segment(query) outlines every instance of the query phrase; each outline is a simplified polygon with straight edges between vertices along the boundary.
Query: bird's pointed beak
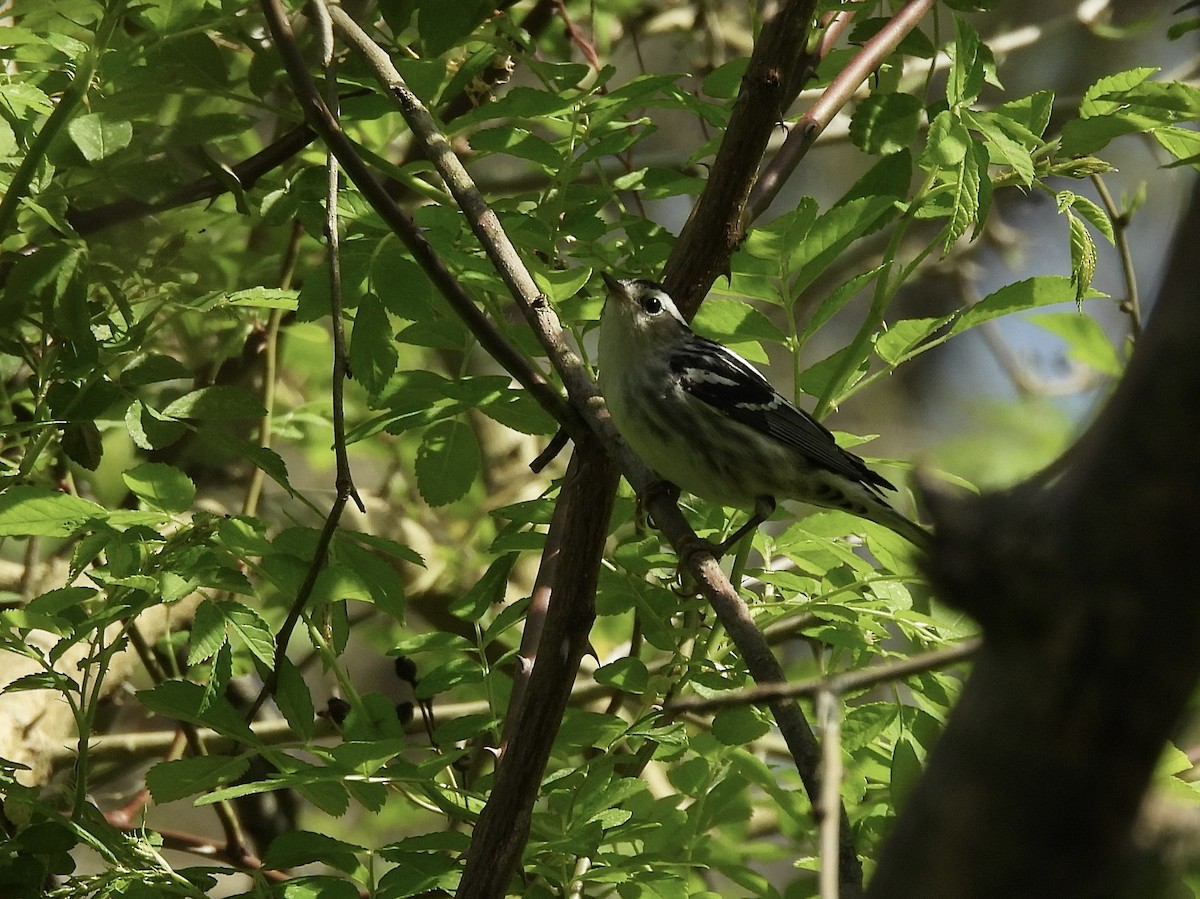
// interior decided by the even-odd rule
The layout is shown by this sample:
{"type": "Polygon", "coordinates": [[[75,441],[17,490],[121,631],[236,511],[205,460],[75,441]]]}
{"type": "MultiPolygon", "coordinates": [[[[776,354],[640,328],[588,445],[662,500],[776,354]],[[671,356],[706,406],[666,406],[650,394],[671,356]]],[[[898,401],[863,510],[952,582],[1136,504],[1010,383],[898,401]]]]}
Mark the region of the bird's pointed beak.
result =
{"type": "Polygon", "coordinates": [[[625,293],[622,283],[619,279],[615,278],[606,272],[602,272],[601,275],[609,291],[613,293],[621,294],[625,293]]]}

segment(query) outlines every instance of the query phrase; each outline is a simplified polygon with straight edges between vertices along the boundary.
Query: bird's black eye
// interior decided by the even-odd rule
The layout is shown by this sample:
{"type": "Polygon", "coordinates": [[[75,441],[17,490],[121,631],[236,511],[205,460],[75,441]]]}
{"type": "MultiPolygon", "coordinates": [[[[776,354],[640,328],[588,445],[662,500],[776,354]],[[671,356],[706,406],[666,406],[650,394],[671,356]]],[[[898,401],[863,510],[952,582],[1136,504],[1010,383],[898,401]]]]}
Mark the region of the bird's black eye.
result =
{"type": "Polygon", "coordinates": [[[645,312],[652,314],[658,314],[662,309],[662,302],[656,295],[647,295],[642,301],[642,306],[645,312]]]}

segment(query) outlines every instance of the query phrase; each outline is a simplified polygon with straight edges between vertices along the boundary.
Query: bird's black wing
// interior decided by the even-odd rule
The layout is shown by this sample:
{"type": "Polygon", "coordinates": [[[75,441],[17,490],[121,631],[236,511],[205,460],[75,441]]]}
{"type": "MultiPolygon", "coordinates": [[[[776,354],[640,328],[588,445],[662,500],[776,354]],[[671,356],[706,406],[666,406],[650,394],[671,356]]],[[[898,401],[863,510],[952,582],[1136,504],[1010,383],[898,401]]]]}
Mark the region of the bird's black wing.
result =
{"type": "Polygon", "coordinates": [[[744,359],[721,345],[694,335],[671,356],[671,368],[686,392],[731,419],[797,449],[814,464],[861,483],[872,489],[896,489],[891,483],[869,468],[859,457],[840,448],[828,429],[777,392],[760,372],[744,359]]]}

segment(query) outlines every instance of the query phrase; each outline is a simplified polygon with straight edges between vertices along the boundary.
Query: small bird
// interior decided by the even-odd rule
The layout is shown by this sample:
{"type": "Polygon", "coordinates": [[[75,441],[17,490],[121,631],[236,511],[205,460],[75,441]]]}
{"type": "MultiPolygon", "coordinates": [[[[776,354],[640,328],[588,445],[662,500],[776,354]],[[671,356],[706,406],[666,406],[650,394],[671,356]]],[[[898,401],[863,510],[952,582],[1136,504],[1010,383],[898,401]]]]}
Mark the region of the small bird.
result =
{"type": "Polygon", "coordinates": [[[599,341],[599,384],[614,424],[629,446],[662,478],[713,504],[753,511],[752,519],[714,550],[720,555],[773,513],[777,500],[791,499],[840,510],[884,525],[923,550],[930,546],[931,534],[892,508],[881,491],[897,489],[855,455],[839,447],[826,428],[779,393],[755,367],[728,348],[694,333],[662,285],[643,279],[617,279],[604,272],[608,294],[601,318],[599,341]]]}

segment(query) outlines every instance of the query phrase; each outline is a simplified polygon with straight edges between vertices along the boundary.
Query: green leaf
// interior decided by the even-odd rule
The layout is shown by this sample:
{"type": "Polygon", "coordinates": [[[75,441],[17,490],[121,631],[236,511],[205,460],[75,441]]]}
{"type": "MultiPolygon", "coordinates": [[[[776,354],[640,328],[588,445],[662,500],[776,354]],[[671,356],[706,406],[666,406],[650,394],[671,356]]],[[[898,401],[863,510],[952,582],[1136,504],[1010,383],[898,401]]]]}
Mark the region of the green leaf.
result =
{"type": "Polygon", "coordinates": [[[1118,377],[1123,373],[1124,366],[1115,347],[1101,326],[1093,317],[1075,312],[1041,314],[1028,318],[1030,322],[1061,337],[1068,345],[1068,355],[1071,359],[1091,367],[1102,374],[1112,377],[1118,377]]]}
{"type": "Polygon", "coordinates": [[[919,98],[903,92],[872,94],[857,107],[851,120],[850,136],[855,145],[867,153],[874,155],[887,155],[907,148],[914,142],[920,123],[923,106],[919,98]]]}
{"type": "Polygon", "coordinates": [[[993,114],[1018,124],[1035,138],[1041,138],[1048,126],[1053,109],[1054,95],[1050,90],[1044,90],[1019,99],[1002,103],[993,110],[993,114]]]}
{"type": "Polygon", "coordinates": [[[953,314],[931,318],[907,319],[896,322],[889,326],[887,330],[877,335],[875,339],[875,351],[881,360],[890,365],[895,365],[902,361],[913,349],[919,346],[952,319],[953,314]]]}
{"type": "Polygon", "coordinates": [[[84,158],[89,162],[97,162],[128,146],[132,138],[132,125],[129,121],[111,118],[105,114],[94,113],[79,116],[71,120],[67,126],[67,133],[84,158]]]}
{"type": "Polygon", "coordinates": [[[591,267],[582,266],[570,269],[558,270],[534,271],[534,279],[541,291],[550,301],[556,307],[577,294],[591,277],[592,271],[591,267]]]}
{"type": "Polygon", "coordinates": [[[711,731],[713,736],[722,743],[729,746],[738,746],[751,743],[765,735],[770,729],[769,725],[752,706],[739,706],[721,710],[713,719],[711,731]]]}
{"type": "Polygon", "coordinates": [[[459,0],[449,4],[441,0],[418,0],[418,27],[427,57],[439,56],[445,51],[457,45],[487,19],[493,8],[492,0],[459,0]]]}
{"type": "Polygon", "coordinates": [[[955,31],[955,42],[951,51],[952,61],[946,88],[947,101],[952,108],[973,104],[983,87],[990,62],[990,52],[977,33],[965,19],[956,15],[954,19],[955,31]]]}
{"type": "Polygon", "coordinates": [[[707,75],[704,79],[701,86],[702,91],[709,96],[718,99],[733,99],[738,93],[749,62],[748,57],[739,56],[719,66],[707,75]]]}
{"type": "Polygon", "coordinates": [[[811,285],[828,266],[856,239],[874,229],[884,217],[895,211],[895,199],[889,196],[855,197],[839,203],[817,218],[789,259],[788,264],[793,276],[790,286],[793,295],[797,295],[811,285]]]}
{"type": "Polygon", "coordinates": [[[494,559],[484,574],[474,586],[459,598],[451,602],[449,609],[455,616],[470,621],[480,621],[490,607],[503,601],[506,593],[510,572],[518,557],[518,553],[509,553],[494,559]]]}
{"type": "Polygon", "coordinates": [[[598,683],[638,695],[644,694],[649,684],[649,672],[644,662],[637,658],[630,657],[621,659],[597,669],[594,674],[594,679],[598,683]]]}
{"type": "Polygon", "coordinates": [[[927,170],[955,167],[961,164],[974,142],[958,114],[944,109],[936,115],[929,127],[925,148],[920,159],[920,165],[927,170]]]}
{"type": "Polygon", "coordinates": [[[169,446],[179,440],[187,431],[187,425],[182,422],[164,417],[151,407],[136,400],[127,408],[125,415],[126,427],[134,443],[140,448],[146,450],[160,449],[169,446]]]}
{"type": "Polygon", "coordinates": [[[220,295],[218,307],[225,306],[270,309],[279,309],[289,311],[295,311],[298,304],[298,290],[269,288],[258,286],[220,295]]]}
{"type": "Polygon", "coordinates": [[[451,420],[435,424],[426,431],[417,453],[415,468],[418,489],[425,501],[432,506],[441,506],[462,498],[474,482],[481,461],[478,444],[471,429],[463,423],[451,420]]]}
{"type": "Polygon", "coordinates": [[[1075,301],[1080,304],[1087,294],[1096,270],[1097,254],[1095,244],[1082,219],[1068,211],[1067,215],[1069,227],[1072,281],[1075,287],[1075,301]]]}
{"type": "Polygon", "coordinates": [[[213,655],[231,636],[237,636],[240,640],[263,665],[270,669],[274,662],[274,640],[266,623],[257,612],[232,600],[215,601],[207,600],[198,607],[192,631],[192,639],[188,657],[189,665],[213,655]]]}
{"type": "Polygon", "coordinates": [[[511,127],[497,127],[479,131],[472,134],[470,140],[471,148],[481,153],[501,153],[533,162],[555,173],[563,166],[564,161],[559,151],[549,142],[526,129],[511,127]]]}
{"type": "Polygon", "coordinates": [[[103,444],[98,426],[92,421],[78,421],[69,423],[63,428],[61,445],[64,452],[71,461],[90,471],[95,471],[101,462],[103,454],[103,444]]]}
{"type": "Polygon", "coordinates": [[[169,512],[183,512],[190,508],[195,496],[196,488],[190,478],[182,471],[170,465],[160,463],[148,462],[122,473],[122,478],[129,489],[142,500],[153,507],[169,512]]]}
{"type": "Polygon", "coordinates": [[[478,662],[465,658],[456,658],[434,668],[422,677],[415,691],[418,698],[429,698],[464,684],[474,684],[483,682],[484,673],[478,662]]]}
{"type": "Polygon", "coordinates": [[[1105,237],[1110,244],[1115,243],[1115,237],[1112,222],[1106,212],[1094,202],[1086,197],[1074,193],[1070,191],[1060,191],[1056,196],[1056,201],[1060,212],[1065,212],[1069,209],[1075,210],[1105,237]]]}
{"type": "Polygon", "coordinates": [[[493,399],[479,404],[479,411],[503,425],[517,432],[530,435],[545,436],[556,432],[558,425],[554,418],[524,389],[509,389],[493,399]]]}
{"type": "Polygon", "coordinates": [[[725,343],[767,340],[778,343],[783,342],[784,334],[771,320],[751,304],[743,300],[720,297],[711,297],[705,301],[698,311],[692,324],[694,330],[701,334],[725,343]]]}
{"type": "Polygon", "coordinates": [[[226,385],[218,385],[193,391],[171,402],[163,411],[163,415],[176,419],[231,420],[262,417],[265,413],[260,401],[250,393],[240,388],[226,385]]]}
{"type": "Polygon", "coordinates": [[[1171,125],[1154,130],[1154,136],[1160,145],[1177,160],[1177,164],[1183,164],[1196,165],[1200,156],[1200,133],[1195,130],[1175,125],[1171,125]]]}
{"type": "Polygon", "coordinates": [[[1139,67],[1104,76],[1099,79],[1086,90],[1080,104],[1080,117],[1084,119],[1116,113],[1124,105],[1121,96],[1144,82],[1158,71],[1158,67],[1139,67]]]}
{"type": "Polygon", "coordinates": [[[362,297],[356,310],[349,351],[351,370],[355,378],[372,396],[382,390],[396,370],[398,362],[398,353],[393,335],[394,331],[383,303],[371,293],[362,297]]]}
{"type": "Polygon", "coordinates": [[[152,766],[146,773],[146,785],[157,804],[162,804],[178,800],[236,781],[244,775],[249,767],[249,758],[242,756],[213,755],[192,757],[161,762],[152,766]]]}
{"type": "Polygon", "coordinates": [[[103,520],[109,514],[103,507],[82,498],[32,485],[17,485],[6,489],[0,495],[0,536],[27,536],[68,537],[77,532],[90,520],[103,520]]]}
{"type": "Polygon", "coordinates": [[[352,875],[360,867],[357,854],[367,851],[360,847],[323,834],[304,831],[287,831],[276,836],[263,858],[263,867],[270,869],[287,869],[315,863],[326,864],[352,875]]]}
{"type": "Polygon", "coordinates": [[[193,375],[189,369],[173,357],[155,353],[147,353],[136,357],[124,370],[120,377],[120,384],[126,387],[134,387],[178,379],[191,379],[193,375]]]}
{"type": "Polygon", "coordinates": [[[206,599],[197,607],[191,627],[187,660],[189,667],[211,657],[228,641],[225,626],[225,617],[215,601],[206,599]]]}
{"type": "MultiPolygon", "coordinates": [[[[1071,279],[1063,276],[1036,276],[1001,288],[967,309],[951,327],[950,334],[957,334],[983,322],[1016,312],[1053,304],[1074,302],[1077,296],[1071,279]]],[[[1088,296],[1100,296],[1096,292],[1088,296]]]]}
{"type": "Polygon", "coordinates": [[[1029,186],[1033,183],[1035,176],[1034,163],[1031,152],[1034,147],[1029,147],[1009,136],[1000,123],[1002,120],[992,114],[965,111],[963,115],[967,126],[976,130],[983,136],[988,153],[989,161],[994,164],[1010,166],[1023,185],[1029,186]]]}
{"type": "Polygon", "coordinates": [[[138,700],[153,712],[198,725],[210,727],[218,732],[235,738],[252,745],[257,745],[259,741],[241,716],[223,696],[206,697],[204,686],[180,680],[168,680],[148,690],[142,690],[137,693],[138,700]]]}
{"type": "Polygon", "coordinates": [[[292,877],[279,886],[278,890],[272,892],[280,899],[358,899],[360,894],[358,888],[351,882],[338,877],[323,875],[302,875],[292,877]]]}
{"type": "Polygon", "coordinates": [[[891,792],[893,804],[897,810],[902,809],[908,796],[914,787],[921,774],[921,764],[912,741],[908,736],[898,739],[893,750],[891,765],[891,792]]]}
{"type": "Polygon", "coordinates": [[[286,655],[281,655],[276,670],[278,680],[274,700],[290,726],[300,739],[306,741],[312,738],[315,728],[315,709],[310,691],[299,671],[286,655]]]}

